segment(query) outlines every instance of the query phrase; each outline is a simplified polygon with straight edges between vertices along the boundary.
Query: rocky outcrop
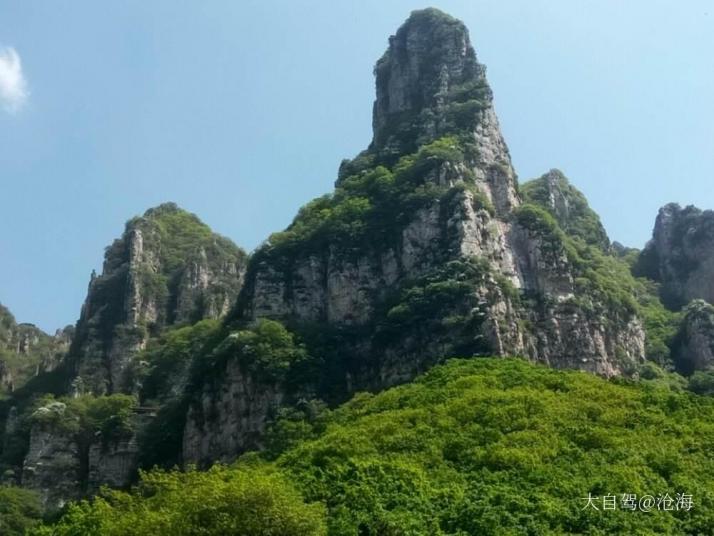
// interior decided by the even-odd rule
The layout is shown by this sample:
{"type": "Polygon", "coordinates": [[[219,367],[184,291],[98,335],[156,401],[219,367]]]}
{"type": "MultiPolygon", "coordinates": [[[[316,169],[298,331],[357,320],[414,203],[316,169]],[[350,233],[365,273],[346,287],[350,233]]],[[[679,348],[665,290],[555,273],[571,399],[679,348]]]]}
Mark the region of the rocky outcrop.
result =
{"type": "Polygon", "coordinates": [[[122,237],[107,248],[102,275],[92,275],[87,297],[78,322],[70,354],[75,380],[75,390],[100,394],[128,390],[126,369],[133,356],[144,347],[148,339],[170,325],[193,322],[205,318],[218,318],[229,310],[241,287],[246,259],[245,253],[227,239],[215,234],[195,216],[169,203],[147,211],[143,216],[130,220],[122,237]]]}
{"type": "Polygon", "coordinates": [[[656,220],[652,238],[640,255],[635,270],[639,275],[643,275],[660,282],[663,301],[672,308],[678,308],[697,298],[714,303],[714,212],[710,210],[703,211],[693,206],[682,208],[673,202],[661,208],[656,220]]]}
{"type": "Polygon", "coordinates": [[[122,414],[112,415],[109,410],[110,398],[90,399],[51,400],[35,409],[26,419],[29,426],[29,443],[22,468],[20,482],[22,486],[38,492],[47,511],[57,510],[70,500],[75,500],[97,492],[103,484],[119,489],[129,486],[136,475],[139,447],[135,431],[145,419],[137,415],[129,417],[122,414]]]}
{"type": "Polygon", "coordinates": [[[675,339],[673,355],[677,369],[684,374],[690,374],[696,371],[709,369],[714,367],[714,306],[702,300],[694,300],[684,308],[679,333],[675,339]]]}
{"type": "Polygon", "coordinates": [[[66,405],[60,402],[55,402],[37,409],[38,421],[31,427],[29,447],[22,469],[22,483],[23,487],[37,491],[40,496],[44,509],[53,511],[59,509],[70,500],[82,497],[82,456],[79,442],[70,429],[58,427],[55,423],[64,417],[66,410],[66,405]]]}
{"type": "Polygon", "coordinates": [[[590,208],[586,198],[578,189],[574,187],[560,170],[552,169],[541,177],[524,183],[520,189],[524,202],[537,204],[550,212],[563,230],[572,236],[579,238],[606,251],[610,246],[610,242],[606,232],[597,214],[590,208]]]}
{"type": "Polygon", "coordinates": [[[409,18],[389,40],[389,48],[375,66],[376,92],[373,114],[373,140],[367,152],[362,155],[373,155],[377,161],[389,161],[416,151],[421,146],[441,137],[460,131],[468,132],[475,149],[474,161],[470,167],[476,181],[501,214],[516,204],[515,177],[507,147],[502,137],[493,105],[492,92],[486,80],[485,67],[478,62],[465,24],[434,8],[413,12],[409,18]]]}
{"type": "Polygon", "coordinates": [[[136,436],[106,442],[98,441],[91,444],[87,452],[87,480],[85,493],[96,494],[102,485],[114,488],[125,488],[132,482],[136,474],[139,451],[139,446],[136,436]]]}

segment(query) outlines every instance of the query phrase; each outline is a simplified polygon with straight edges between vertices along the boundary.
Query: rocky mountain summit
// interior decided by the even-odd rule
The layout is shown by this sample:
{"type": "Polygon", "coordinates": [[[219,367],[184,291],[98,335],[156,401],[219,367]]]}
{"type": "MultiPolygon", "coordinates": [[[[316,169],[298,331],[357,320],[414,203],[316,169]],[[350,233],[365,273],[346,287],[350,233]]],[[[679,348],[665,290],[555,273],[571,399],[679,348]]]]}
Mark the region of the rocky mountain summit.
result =
{"type": "MultiPolygon", "coordinates": [[[[555,169],[520,186],[498,123],[484,65],[479,63],[464,23],[434,9],[415,11],[395,33],[375,67],[376,95],[373,110],[373,137],[366,150],[340,165],[334,191],[303,206],[286,230],[272,234],[250,257],[227,239],[215,234],[195,216],[168,202],[129,221],[122,236],[107,248],[102,275],[94,275],[66,356],[9,399],[1,409],[5,424],[0,461],[10,480],[40,492],[46,509],[58,508],[67,500],[95,492],[101,485],[128,486],[139,468],[231,461],[248,449],[270,449],[290,440],[291,426],[313,425],[324,408],[344,401],[358,391],[378,391],[409,380],[451,356],[520,356],[555,368],[584,370],[608,377],[626,375],[637,379],[649,361],[687,373],[712,366],[712,306],[698,301],[680,313],[679,308],[696,297],[712,302],[711,213],[671,205],[660,211],[653,240],[642,253],[611,243],[596,213],[564,174],[555,169]]],[[[15,321],[1,320],[0,348],[28,348],[15,321]]]]}
{"type": "Polygon", "coordinates": [[[78,322],[70,353],[76,390],[98,394],[127,391],[125,371],[132,357],[145,346],[149,338],[157,335],[168,326],[195,322],[205,318],[218,318],[228,312],[235,300],[241,287],[247,255],[228,239],[214,233],[195,216],[180,209],[172,202],[148,210],[144,215],[129,221],[123,234],[106,251],[102,275],[92,275],[86,300],[78,322]]]}

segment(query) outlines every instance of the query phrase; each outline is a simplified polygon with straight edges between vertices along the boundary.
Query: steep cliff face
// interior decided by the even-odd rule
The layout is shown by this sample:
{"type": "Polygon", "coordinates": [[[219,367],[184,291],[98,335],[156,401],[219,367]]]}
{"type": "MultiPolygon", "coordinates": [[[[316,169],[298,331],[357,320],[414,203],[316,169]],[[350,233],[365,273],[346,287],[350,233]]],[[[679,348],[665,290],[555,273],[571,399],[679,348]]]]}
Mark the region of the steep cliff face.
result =
{"type": "Polygon", "coordinates": [[[21,387],[30,379],[43,372],[52,371],[61,362],[69,347],[70,340],[74,329],[70,326],[58,331],[52,336],[47,334],[32,324],[18,324],[9,310],[0,304],[0,396],[8,394],[21,387]]]}
{"type": "Polygon", "coordinates": [[[594,217],[581,195],[553,172],[544,180],[549,199],[538,207],[539,198],[522,205],[508,151],[499,129],[484,68],[478,63],[464,24],[434,9],[414,12],[389,42],[389,47],[375,68],[377,94],[373,120],[374,137],[368,149],[341,165],[334,193],[305,205],[287,230],[273,235],[251,258],[239,302],[231,318],[238,324],[269,318],[283,322],[307,341],[308,350],[319,364],[304,378],[302,390],[286,385],[271,386],[270,404],[251,395],[249,373],[243,368],[226,368],[225,384],[205,389],[190,405],[184,437],[185,461],[195,461],[208,453],[218,459],[229,459],[250,445],[243,437],[259,429],[274,405],[297,397],[297,392],[334,400],[358,389],[378,389],[408,380],[448,355],[524,355],[555,367],[579,368],[610,376],[625,372],[644,358],[644,333],[630,289],[634,283],[625,265],[601,251],[608,241],[596,217],[592,227],[593,243],[563,231],[553,215],[574,230],[580,221],[594,217]],[[608,276],[614,271],[623,276],[623,283],[608,276]],[[208,414],[221,426],[210,425],[208,414]]]}
{"type": "Polygon", "coordinates": [[[41,499],[43,507],[48,511],[55,511],[61,509],[68,501],[79,499],[82,495],[82,487],[79,479],[81,472],[80,461],[81,457],[77,443],[71,436],[61,435],[52,430],[44,430],[37,428],[32,431],[30,446],[22,472],[22,486],[38,493],[41,499]]]}
{"type": "Polygon", "coordinates": [[[226,313],[235,300],[242,283],[246,259],[245,253],[227,239],[215,234],[195,216],[180,209],[175,204],[163,204],[128,222],[124,234],[107,249],[102,274],[91,279],[87,298],[78,322],[70,353],[75,375],[75,390],[99,394],[127,390],[126,369],[133,356],[144,347],[149,337],[158,335],[166,326],[197,321],[204,318],[217,318],[226,313]]]}
{"type": "MultiPolygon", "coordinates": [[[[39,407],[31,399],[42,391],[42,383],[16,401],[8,401],[21,409],[9,410],[4,437],[2,463],[14,471],[16,480],[26,487],[39,492],[46,510],[61,508],[65,501],[94,493],[104,484],[116,487],[127,486],[136,473],[140,447],[137,432],[145,427],[151,419],[133,415],[130,409],[136,402],[134,398],[115,393],[136,392],[141,389],[141,368],[129,367],[150,339],[156,338],[169,327],[193,324],[202,319],[216,319],[225,315],[233,305],[242,284],[247,255],[229,240],[214,233],[196,217],[171,204],[163,204],[128,222],[124,234],[107,249],[102,275],[92,275],[87,298],[82,310],[58,383],[65,384],[68,375],[72,385],[52,389],[55,395],[68,394],[72,396],[47,400],[39,407]]],[[[6,329],[7,321],[3,321],[3,334],[13,334],[2,339],[12,342],[17,353],[37,343],[26,334],[36,333],[27,329],[6,329]]]]}
{"type": "MultiPolygon", "coordinates": [[[[525,354],[557,366],[567,363],[609,374],[619,373],[614,351],[628,359],[641,359],[643,334],[632,311],[625,311],[614,325],[597,316],[608,308],[595,297],[587,312],[577,301],[580,256],[541,213],[519,206],[515,175],[493,108],[491,92],[462,23],[433,9],[415,12],[390,40],[388,50],[375,67],[377,96],[374,107],[374,138],[369,149],[352,161],[342,164],[335,194],[305,207],[285,233],[278,233],[254,256],[240,313],[249,318],[270,317],[295,322],[325,322],[331,325],[365,326],[378,321],[385,303],[414,279],[431,275],[449,261],[476,258],[491,275],[474,288],[475,294],[489,294],[488,310],[476,330],[487,344],[482,351],[525,354]],[[540,298],[543,308],[520,308],[508,294],[513,289],[540,298]],[[517,318],[539,323],[535,333],[518,325],[517,318]],[[577,334],[586,336],[583,342],[564,344],[577,334]],[[341,223],[352,225],[341,233],[341,223]]],[[[582,196],[556,171],[540,180],[548,194],[545,207],[561,220],[566,232],[583,226],[597,246],[607,246],[607,236],[582,196]]],[[[528,189],[538,199],[537,188],[528,189]]]]}
{"type": "Polygon", "coordinates": [[[703,211],[693,206],[682,208],[673,202],[661,208],[655,223],[652,239],[642,252],[635,268],[637,272],[661,283],[663,300],[672,308],[678,308],[695,299],[702,299],[710,303],[714,302],[714,212],[710,210],[703,211]]]}
{"type": "Polygon", "coordinates": [[[67,501],[82,498],[88,493],[96,493],[102,484],[117,487],[128,486],[136,472],[139,448],[136,437],[136,431],[140,424],[141,417],[133,413],[134,399],[126,395],[115,395],[98,397],[86,396],[60,400],[49,398],[34,405],[30,413],[24,417],[25,426],[29,427],[29,445],[22,464],[20,481],[23,487],[34,490],[40,495],[45,509],[51,511],[61,508],[67,501]]]}
{"type": "Polygon", "coordinates": [[[268,421],[268,417],[275,414],[285,398],[285,392],[274,383],[263,382],[248,372],[236,361],[229,361],[226,366],[220,382],[206,385],[197,396],[197,401],[190,408],[183,437],[182,449],[184,460],[203,465],[219,462],[231,462],[237,453],[250,448],[259,449],[268,421]]]}
{"type": "Polygon", "coordinates": [[[680,329],[674,344],[674,353],[675,364],[679,371],[685,374],[690,374],[696,371],[711,369],[714,365],[714,306],[702,300],[694,300],[684,308],[680,329]]]}

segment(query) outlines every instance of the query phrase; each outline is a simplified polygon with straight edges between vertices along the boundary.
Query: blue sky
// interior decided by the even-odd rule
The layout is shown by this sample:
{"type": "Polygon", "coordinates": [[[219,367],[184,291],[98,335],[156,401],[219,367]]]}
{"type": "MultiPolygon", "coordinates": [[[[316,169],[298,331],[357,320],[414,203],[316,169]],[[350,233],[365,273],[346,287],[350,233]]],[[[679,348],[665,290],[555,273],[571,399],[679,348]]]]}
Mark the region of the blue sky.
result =
{"type": "MultiPolygon", "coordinates": [[[[86,0],[0,1],[0,300],[21,320],[51,330],[77,320],[92,268],[100,269],[104,248],[121,233],[125,220],[162,201],[175,201],[248,250],[288,224],[301,204],[331,189],[339,162],[365,148],[371,138],[372,68],[393,33],[410,11],[427,5],[402,0],[318,1],[145,1],[99,2],[86,0]]],[[[658,208],[669,200],[714,209],[714,5],[707,1],[531,0],[456,0],[431,3],[467,22],[480,61],[486,64],[504,134],[521,181],[558,166],[587,196],[613,239],[641,247],[649,236],[658,208]]]]}

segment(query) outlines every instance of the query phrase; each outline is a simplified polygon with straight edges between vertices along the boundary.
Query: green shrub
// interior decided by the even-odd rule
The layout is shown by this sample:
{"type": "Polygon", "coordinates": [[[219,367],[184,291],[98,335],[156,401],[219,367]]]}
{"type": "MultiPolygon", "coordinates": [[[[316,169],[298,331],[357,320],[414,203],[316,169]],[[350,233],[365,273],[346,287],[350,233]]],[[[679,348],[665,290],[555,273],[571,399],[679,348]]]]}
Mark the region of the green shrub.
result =
{"type": "Polygon", "coordinates": [[[227,360],[236,360],[247,370],[255,374],[264,381],[275,382],[282,381],[292,366],[308,358],[305,347],[295,339],[294,335],[289,331],[280,322],[268,319],[259,319],[245,329],[234,331],[230,333],[205,357],[199,360],[193,375],[200,380],[204,374],[220,374],[227,360]]]}
{"type": "Polygon", "coordinates": [[[36,404],[36,409],[30,413],[30,424],[50,429],[56,433],[74,435],[78,441],[88,443],[92,441],[99,435],[104,442],[114,441],[132,436],[134,430],[131,422],[132,410],[136,404],[136,399],[132,396],[121,394],[115,394],[104,396],[84,395],[72,398],[64,397],[56,400],[50,395],[41,398],[36,404]]]}
{"type": "Polygon", "coordinates": [[[714,395],[714,370],[708,370],[704,371],[695,371],[689,378],[688,389],[700,395],[707,395],[711,396],[714,395]]]}
{"type": "Polygon", "coordinates": [[[4,536],[21,536],[40,523],[42,515],[41,507],[39,498],[35,492],[25,489],[0,485],[0,533],[4,536]]]}
{"type": "Polygon", "coordinates": [[[324,506],[317,504],[305,504],[297,491],[283,476],[275,473],[246,470],[232,472],[218,465],[206,472],[189,471],[185,473],[156,471],[142,474],[141,482],[133,494],[110,490],[92,502],[83,502],[70,506],[57,525],[43,527],[29,533],[36,536],[127,536],[150,536],[161,535],[184,536],[317,536],[326,534],[324,506]]]}

